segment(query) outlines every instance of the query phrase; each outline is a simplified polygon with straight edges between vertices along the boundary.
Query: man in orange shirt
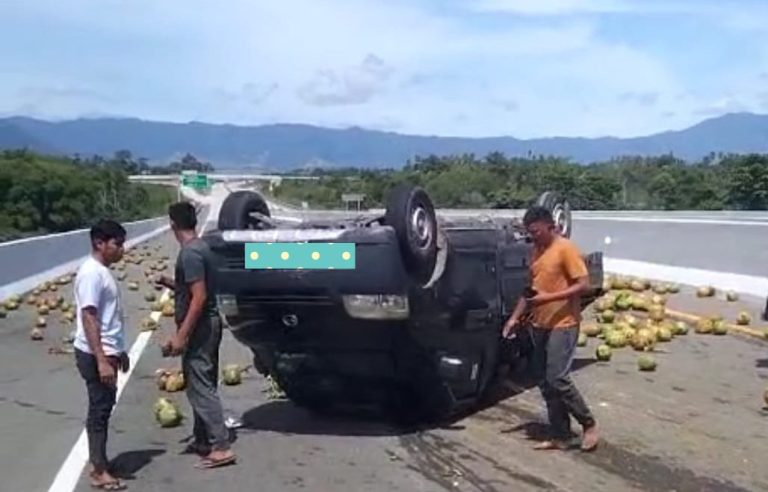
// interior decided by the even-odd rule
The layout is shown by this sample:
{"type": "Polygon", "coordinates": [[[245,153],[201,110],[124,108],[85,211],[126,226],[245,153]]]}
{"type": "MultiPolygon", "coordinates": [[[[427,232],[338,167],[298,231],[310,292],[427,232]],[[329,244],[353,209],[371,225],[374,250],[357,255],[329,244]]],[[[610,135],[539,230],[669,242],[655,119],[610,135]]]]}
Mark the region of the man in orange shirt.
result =
{"type": "Polygon", "coordinates": [[[579,333],[581,318],[581,295],[589,289],[588,269],[577,247],[568,239],[559,235],[550,211],[542,207],[531,207],[524,216],[523,222],[533,242],[532,255],[530,261],[530,278],[533,296],[528,298],[522,295],[504,328],[505,338],[520,327],[523,314],[530,321],[534,351],[532,361],[534,371],[547,406],[552,434],[551,439],[537,445],[535,449],[564,449],[572,436],[571,427],[571,415],[575,418],[583,428],[581,450],[590,451],[597,447],[598,437],[597,427],[594,417],[569,375],[579,333]]]}

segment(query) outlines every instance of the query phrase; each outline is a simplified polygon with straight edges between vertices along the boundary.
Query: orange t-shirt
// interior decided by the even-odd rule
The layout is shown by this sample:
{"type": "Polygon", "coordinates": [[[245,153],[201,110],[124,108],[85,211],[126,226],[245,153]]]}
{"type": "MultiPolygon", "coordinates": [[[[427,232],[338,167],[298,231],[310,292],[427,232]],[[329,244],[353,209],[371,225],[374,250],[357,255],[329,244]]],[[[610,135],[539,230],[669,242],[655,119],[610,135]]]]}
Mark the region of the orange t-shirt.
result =
{"type": "MultiPolygon", "coordinates": [[[[532,288],[539,293],[552,293],[564,290],[574,284],[578,278],[588,275],[587,267],[580,252],[573,242],[561,236],[557,236],[546,250],[538,250],[534,247],[532,253],[530,271],[532,288]]],[[[581,323],[581,300],[577,297],[550,302],[531,307],[531,315],[534,326],[545,328],[566,328],[581,323]]]]}

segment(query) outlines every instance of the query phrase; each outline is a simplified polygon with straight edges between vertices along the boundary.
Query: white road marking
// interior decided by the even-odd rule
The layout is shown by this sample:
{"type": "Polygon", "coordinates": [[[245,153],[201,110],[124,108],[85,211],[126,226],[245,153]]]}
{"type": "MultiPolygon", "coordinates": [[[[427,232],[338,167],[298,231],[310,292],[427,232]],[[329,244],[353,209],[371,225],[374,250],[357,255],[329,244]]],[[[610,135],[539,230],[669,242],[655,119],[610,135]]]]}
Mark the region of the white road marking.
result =
{"type": "Polygon", "coordinates": [[[636,276],[663,281],[680,283],[693,286],[710,285],[718,289],[727,290],[733,290],[740,293],[757,296],[763,298],[768,295],[768,278],[725,272],[645,262],[619,258],[603,257],[604,271],[621,274],[636,276]]]}
{"type": "Polygon", "coordinates": [[[755,226],[762,227],[768,227],[768,221],[755,221],[735,220],[713,219],[689,218],[644,217],[624,217],[602,216],[582,216],[580,217],[574,216],[573,221],[602,221],[625,222],[663,223],[690,224],[723,225],[755,226]]]}
{"type": "MultiPolygon", "coordinates": [[[[83,429],[77,441],[59,470],[48,492],[72,492],[76,487],[85,466],[89,458],[87,436],[85,429],[83,429]]],[[[119,399],[152,335],[153,331],[140,332],[128,353],[132,362],[128,372],[124,374],[118,373],[116,401],[113,410],[113,414],[117,407],[119,399]]],[[[213,206],[211,208],[201,231],[205,232],[211,221],[213,206]]],[[[171,292],[166,288],[161,297],[162,302],[167,301],[171,292]]],[[[157,322],[162,312],[156,311],[149,315],[157,322]]]]}

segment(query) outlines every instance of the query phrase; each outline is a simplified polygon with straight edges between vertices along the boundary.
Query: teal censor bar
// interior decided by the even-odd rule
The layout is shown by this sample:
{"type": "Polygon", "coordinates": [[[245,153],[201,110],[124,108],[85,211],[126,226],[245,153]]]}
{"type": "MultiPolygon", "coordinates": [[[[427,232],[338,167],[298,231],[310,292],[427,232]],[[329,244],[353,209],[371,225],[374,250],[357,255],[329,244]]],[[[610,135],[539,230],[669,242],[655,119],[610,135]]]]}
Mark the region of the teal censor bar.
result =
{"type": "Polygon", "coordinates": [[[277,243],[246,243],[244,249],[246,269],[355,269],[355,243],[317,243],[279,242],[277,243]]]}

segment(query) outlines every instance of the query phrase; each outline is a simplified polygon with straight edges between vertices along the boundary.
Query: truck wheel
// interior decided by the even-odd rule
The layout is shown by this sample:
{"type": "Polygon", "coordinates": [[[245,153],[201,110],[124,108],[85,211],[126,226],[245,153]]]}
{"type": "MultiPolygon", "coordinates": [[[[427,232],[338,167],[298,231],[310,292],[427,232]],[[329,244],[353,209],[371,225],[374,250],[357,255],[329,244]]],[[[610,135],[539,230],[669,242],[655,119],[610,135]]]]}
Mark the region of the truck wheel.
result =
{"type": "Polygon", "coordinates": [[[257,212],[266,216],[271,216],[267,203],[258,193],[247,190],[240,190],[229,194],[222,204],[219,214],[218,221],[218,229],[222,231],[227,230],[234,230],[257,229],[260,223],[259,219],[251,216],[250,213],[257,212]]]}
{"type": "Polygon", "coordinates": [[[412,275],[421,281],[427,281],[435,266],[437,250],[437,221],[434,207],[426,191],[420,187],[407,184],[402,184],[395,187],[389,194],[386,205],[385,224],[389,225],[395,229],[401,251],[407,268],[412,275]]]}
{"type": "Polygon", "coordinates": [[[561,235],[567,238],[570,238],[572,230],[571,208],[569,202],[557,192],[548,191],[541,194],[537,199],[535,203],[536,206],[541,206],[548,209],[551,213],[554,219],[556,227],[559,229],[561,235]]]}

